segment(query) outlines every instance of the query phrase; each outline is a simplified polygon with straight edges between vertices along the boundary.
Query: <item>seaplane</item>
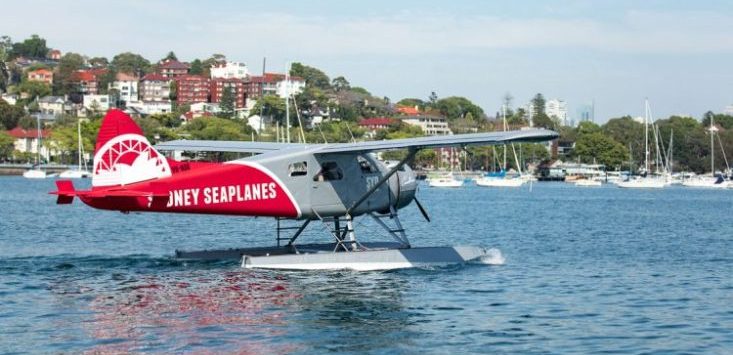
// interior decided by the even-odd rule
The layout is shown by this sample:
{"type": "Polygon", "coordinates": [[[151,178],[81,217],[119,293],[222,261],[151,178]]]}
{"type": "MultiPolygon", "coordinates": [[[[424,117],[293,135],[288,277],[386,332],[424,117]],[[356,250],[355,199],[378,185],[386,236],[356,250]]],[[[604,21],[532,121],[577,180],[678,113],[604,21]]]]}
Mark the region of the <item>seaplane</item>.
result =
{"type": "Polygon", "coordinates": [[[417,180],[409,165],[419,150],[443,147],[465,148],[471,146],[544,141],[558,138],[558,133],[548,130],[536,129],[347,143],[318,144],[230,141],[177,140],[151,145],[138,125],[124,112],[114,108],[106,113],[98,133],[93,161],[92,184],[90,190],[76,190],[71,180],[56,180],[57,190],[49,193],[57,196],[57,204],[71,204],[75,197],[93,208],[129,213],[134,212],[182,213],[267,217],[276,219],[275,245],[270,247],[233,248],[224,250],[176,251],[174,256],[185,259],[219,259],[236,258],[244,268],[307,270],[349,269],[354,270],[381,270],[466,263],[486,256],[489,250],[476,246],[415,247],[411,243],[397,213],[414,202],[426,221],[431,222],[428,214],[416,197],[417,180]],[[395,240],[381,242],[360,242],[355,227],[357,218],[371,218],[395,240]],[[223,152],[248,153],[246,157],[220,163],[175,159],[176,152],[223,152]],[[321,223],[326,242],[306,244],[296,242],[310,223],[321,223]],[[405,149],[406,155],[400,161],[386,162],[378,161],[375,152],[405,149]]]}

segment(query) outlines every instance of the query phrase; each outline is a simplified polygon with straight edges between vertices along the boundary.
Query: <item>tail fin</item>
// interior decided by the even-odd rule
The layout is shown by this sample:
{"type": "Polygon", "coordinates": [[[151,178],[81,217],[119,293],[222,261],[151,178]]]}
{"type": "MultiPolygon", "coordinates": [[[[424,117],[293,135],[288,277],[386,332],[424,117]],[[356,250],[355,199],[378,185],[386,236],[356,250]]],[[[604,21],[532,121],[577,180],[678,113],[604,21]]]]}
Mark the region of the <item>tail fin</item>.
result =
{"type": "Polygon", "coordinates": [[[122,110],[112,109],[106,115],[103,120],[98,134],[94,159],[92,182],[92,187],[118,186],[171,176],[171,170],[166,158],[154,149],[146,138],[138,125],[126,114],[122,110]]]}
{"type": "Polygon", "coordinates": [[[57,180],[56,185],[58,190],[50,193],[58,195],[57,200],[57,204],[71,204],[75,195],[75,189],[72,182],[68,180],[57,180]]]}

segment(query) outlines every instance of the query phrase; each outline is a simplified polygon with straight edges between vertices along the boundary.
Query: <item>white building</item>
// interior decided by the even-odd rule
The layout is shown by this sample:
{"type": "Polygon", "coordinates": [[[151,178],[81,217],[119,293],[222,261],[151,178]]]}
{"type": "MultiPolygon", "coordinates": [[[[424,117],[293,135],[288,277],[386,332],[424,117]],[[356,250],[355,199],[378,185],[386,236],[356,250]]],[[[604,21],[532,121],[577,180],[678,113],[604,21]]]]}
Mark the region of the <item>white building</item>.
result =
{"type": "Polygon", "coordinates": [[[67,114],[74,114],[74,104],[70,101],[66,100],[64,96],[46,96],[38,99],[39,112],[45,116],[51,116],[56,117],[66,113],[67,114]]]}
{"type": "Polygon", "coordinates": [[[0,95],[0,99],[4,100],[7,103],[14,106],[19,98],[20,97],[16,94],[12,94],[2,93],[4,94],[0,95]]]}
{"type": "Polygon", "coordinates": [[[159,114],[164,114],[172,112],[172,105],[170,101],[131,101],[133,102],[128,102],[126,106],[129,108],[133,108],[139,112],[146,115],[159,114]]]}
{"type": "Polygon", "coordinates": [[[545,106],[545,114],[549,117],[558,119],[560,124],[565,127],[568,123],[567,110],[567,105],[564,100],[556,99],[551,99],[546,101],[545,106]]]}
{"type": "Polygon", "coordinates": [[[402,120],[402,121],[408,124],[418,126],[422,129],[425,134],[430,135],[451,135],[453,134],[448,125],[447,119],[443,117],[431,116],[412,116],[402,120]]]}
{"type": "Polygon", "coordinates": [[[105,112],[110,108],[109,95],[83,95],[83,107],[88,110],[93,111],[95,110],[99,112],[105,112]]]}
{"type": "Polygon", "coordinates": [[[210,75],[212,79],[216,78],[237,79],[246,79],[249,75],[249,73],[246,64],[238,62],[228,61],[224,63],[217,63],[213,65],[210,69],[210,75]]]}
{"type": "Polygon", "coordinates": [[[283,98],[287,97],[288,91],[292,95],[296,95],[302,93],[305,88],[305,81],[301,79],[297,79],[289,78],[289,80],[284,80],[276,82],[275,89],[276,93],[279,97],[283,98]]]}
{"type": "Polygon", "coordinates": [[[117,73],[115,81],[109,84],[109,89],[113,89],[119,92],[120,99],[126,103],[137,101],[139,97],[138,86],[138,78],[134,76],[128,74],[122,73],[117,73]]]}

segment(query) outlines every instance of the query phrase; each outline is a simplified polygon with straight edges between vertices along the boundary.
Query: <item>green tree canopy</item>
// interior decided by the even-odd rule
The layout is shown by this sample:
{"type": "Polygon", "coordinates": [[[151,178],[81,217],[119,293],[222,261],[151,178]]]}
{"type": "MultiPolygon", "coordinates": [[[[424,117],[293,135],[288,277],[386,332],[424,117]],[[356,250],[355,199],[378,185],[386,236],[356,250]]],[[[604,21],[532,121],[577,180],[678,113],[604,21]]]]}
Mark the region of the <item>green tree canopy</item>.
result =
{"type": "Polygon", "coordinates": [[[5,100],[0,99],[0,129],[9,130],[15,128],[18,124],[20,118],[24,116],[25,112],[21,106],[13,105],[8,104],[5,100]]]}
{"type": "Polygon", "coordinates": [[[254,107],[251,111],[251,115],[260,115],[260,114],[264,117],[270,117],[276,121],[280,122],[280,124],[284,124],[285,118],[285,100],[277,96],[273,95],[267,95],[262,98],[258,100],[254,107]]]}
{"type": "Polygon", "coordinates": [[[45,58],[49,50],[46,44],[46,40],[40,37],[36,34],[33,34],[30,38],[26,39],[22,42],[14,43],[12,46],[12,57],[21,57],[19,56],[34,58],[45,58]]]}
{"type": "Polygon", "coordinates": [[[69,94],[76,91],[75,85],[72,81],[72,76],[74,72],[83,68],[85,61],[83,56],[79,54],[71,52],[68,52],[61,57],[57,68],[56,76],[54,77],[53,90],[56,95],[62,95],[69,94]]]}
{"type": "Polygon", "coordinates": [[[595,163],[603,164],[610,169],[620,168],[622,164],[627,158],[627,152],[623,145],[604,135],[599,131],[591,133],[580,134],[575,146],[574,154],[583,162],[588,163],[595,163]]]}
{"type": "Polygon", "coordinates": [[[426,102],[420,99],[416,98],[404,98],[397,102],[397,105],[402,106],[409,107],[413,107],[417,106],[420,110],[424,110],[425,106],[426,106],[426,102]]]}
{"type": "Polygon", "coordinates": [[[339,77],[334,78],[331,83],[331,85],[336,92],[340,91],[347,90],[350,88],[350,84],[343,76],[339,76],[339,77]]]}
{"type": "Polygon", "coordinates": [[[484,113],[483,109],[476,105],[466,98],[454,96],[440,99],[436,102],[435,106],[441,114],[445,115],[450,120],[452,120],[460,117],[464,117],[467,113],[471,113],[473,117],[478,119],[484,117],[484,113]]]}
{"type": "Polygon", "coordinates": [[[150,71],[151,65],[149,61],[143,57],[141,55],[129,52],[125,52],[117,55],[113,58],[111,64],[116,68],[118,72],[137,75],[146,73],[150,71]]]}
{"type": "Polygon", "coordinates": [[[51,94],[51,87],[47,83],[39,81],[24,81],[18,87],[19,91],[28,94],[28,101],[32,101],[38,98],[46,96],[51,94]]]}
{"type": "Polygon", "coordinates": [[[248,125],[242,122],[214,117],[201,117],[193,120],[183,127],[190,135],[192,139],[211,140],[234,140],[236,141],[249,140],[253,131],[248,125]]]}
{"type": "Polygon", "coordinates": [[[7,159],[11,157],[14,150],[14,145],[15,139],[4,131],[0,131],[0,160],[7,159]]]}
{"type": "Polygon", "coordinates": [[[219,105],[220,109],[220,117],[225,118],[233,118],[235,111],[235,98],[233,90],[230,86],[226,86],[223,90],[221,98],[219,105]]]}
{"type": "Polygon", "coordinates": [[[322,89],[330,89],[330,82],[329,78],[325,73],[318,69],[297,62],[292,64],[290,72],[290,76],[297,76],[303,78],[305,81],[307,86],[313,86],[322,89]]]}

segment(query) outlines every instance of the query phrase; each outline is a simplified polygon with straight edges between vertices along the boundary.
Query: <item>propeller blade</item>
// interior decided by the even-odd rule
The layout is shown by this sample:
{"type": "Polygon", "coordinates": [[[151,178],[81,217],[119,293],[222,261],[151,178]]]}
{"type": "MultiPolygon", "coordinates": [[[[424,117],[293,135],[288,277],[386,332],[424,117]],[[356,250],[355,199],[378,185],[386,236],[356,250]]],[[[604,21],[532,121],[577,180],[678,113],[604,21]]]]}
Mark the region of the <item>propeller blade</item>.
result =
{"type": "Polygon", "coordinates": [[[428,214],[422,205],[416,197],[415,196],[414,200],[418,208],[423,216],[427,222],[429,222],[431,221],[429,216],[428,214]]]}

